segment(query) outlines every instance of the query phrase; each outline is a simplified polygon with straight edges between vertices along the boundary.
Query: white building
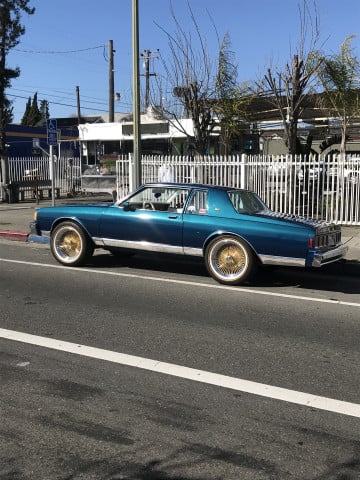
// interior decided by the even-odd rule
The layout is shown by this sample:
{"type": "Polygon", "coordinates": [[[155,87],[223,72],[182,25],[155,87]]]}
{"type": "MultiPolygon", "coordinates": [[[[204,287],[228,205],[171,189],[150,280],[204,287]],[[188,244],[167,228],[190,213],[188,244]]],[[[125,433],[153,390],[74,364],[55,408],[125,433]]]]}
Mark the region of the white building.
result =
{"type": "MultiPolygon", "coordinates": [[[[124,115],[120,121],[112,123],[87,123],[78,125],[82,160],[83,164],[93,165],[102,163],[104,161],[116,160],[119,156],[133,152],[133,124],[131,115],[124,115]]],[[[189,154],[188,135],[193,136],[193,125],[191,119],[181,119],[181,129],[176,127],[168,120],[157,118],[152,114],[141,115],[140,127],[141,135],[141,150],[143,154],[189,154]]]]}

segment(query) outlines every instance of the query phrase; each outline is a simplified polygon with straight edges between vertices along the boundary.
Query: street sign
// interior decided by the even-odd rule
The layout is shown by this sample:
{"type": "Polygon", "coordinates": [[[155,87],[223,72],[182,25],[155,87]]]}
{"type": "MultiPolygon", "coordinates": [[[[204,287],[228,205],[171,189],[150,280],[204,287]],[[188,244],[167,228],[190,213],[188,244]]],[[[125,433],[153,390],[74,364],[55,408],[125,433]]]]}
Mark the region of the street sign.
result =
{"type": "Polygon", "coordinates": [[[55,119],[48,119],[47,122],[47,141],[48,145],[56,146],[58,142],[57,129],[57,120],[55,119]]]}

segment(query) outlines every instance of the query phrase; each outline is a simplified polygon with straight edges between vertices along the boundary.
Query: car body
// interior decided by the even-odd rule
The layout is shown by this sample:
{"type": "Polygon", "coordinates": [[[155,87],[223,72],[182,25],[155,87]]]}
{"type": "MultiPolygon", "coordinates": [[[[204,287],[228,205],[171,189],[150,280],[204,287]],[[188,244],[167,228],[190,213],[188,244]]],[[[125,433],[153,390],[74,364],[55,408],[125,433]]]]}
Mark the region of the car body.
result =
{"type": "Polygon", "coordinates": [[[228,187],[197,184],[163,183],[153,183],[144,185],[118,202],[87,205],[66,205],[38,209],[30,228],[33,234],[49,237],[51,250],[56,260],[62,264],[74,266],[84,264],[96,248],[108,250],[114,254],[126,254],[139,251],[156,252],[203,257],[209,274],[219,282],[230,285],[239,284],[250,278],[258,265],[273,265],[307,267],[318,267],[338,260],[343,257],[347,249],[341,242],[341,229],[338,225],[272,212],[254,192],[228,187]]]}

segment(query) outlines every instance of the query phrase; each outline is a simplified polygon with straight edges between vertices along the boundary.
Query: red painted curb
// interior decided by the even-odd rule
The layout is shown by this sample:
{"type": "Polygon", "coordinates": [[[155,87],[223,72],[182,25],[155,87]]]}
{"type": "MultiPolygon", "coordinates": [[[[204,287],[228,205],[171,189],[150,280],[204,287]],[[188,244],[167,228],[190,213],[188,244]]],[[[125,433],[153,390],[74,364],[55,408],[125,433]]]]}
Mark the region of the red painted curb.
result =
{"type": "Polygon", "coordinates": [[[8,239],[22,241],[26,242],[28,238],[29,233],[20,232],[5,230],[0,230],[0,237],[6,238],[8,239]]]}

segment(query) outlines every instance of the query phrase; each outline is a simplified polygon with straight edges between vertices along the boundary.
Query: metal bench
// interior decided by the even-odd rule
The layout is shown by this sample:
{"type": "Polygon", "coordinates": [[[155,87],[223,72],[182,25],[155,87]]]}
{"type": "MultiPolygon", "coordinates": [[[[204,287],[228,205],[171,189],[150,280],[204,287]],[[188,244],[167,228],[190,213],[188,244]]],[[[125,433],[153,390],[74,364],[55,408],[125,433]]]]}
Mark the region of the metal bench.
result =
{"type": "MultiPolygon", "coordinates": [[[[18,187],[19,191],[19,199],[24,201],[25,197],[25,193],[28,191],[32,191],[32,196],[37,200],[44,198],[44,192],[46,193],[48,198],[52,198],[52,185],[51,180],[40,179],[32,177],[27,177],[29,178],[24,177],[24,179],[17,182],[16,183],[18,187]]],[[[55,194],[56,198],[60,198],[60,187],[55,187],[55,194]]]]}

